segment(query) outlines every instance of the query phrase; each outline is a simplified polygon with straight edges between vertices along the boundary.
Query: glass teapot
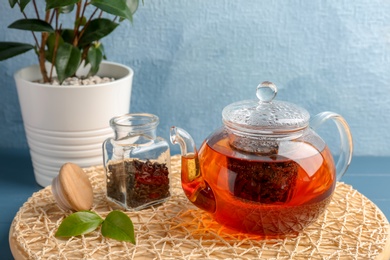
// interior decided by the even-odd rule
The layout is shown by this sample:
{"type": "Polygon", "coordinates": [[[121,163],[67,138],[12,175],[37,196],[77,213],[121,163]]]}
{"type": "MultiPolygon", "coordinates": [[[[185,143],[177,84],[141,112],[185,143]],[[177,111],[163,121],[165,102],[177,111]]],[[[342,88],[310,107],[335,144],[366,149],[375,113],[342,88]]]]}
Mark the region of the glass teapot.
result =
{"type": "Polygon", "coordinates": [[[284,237],[286,235],[295,235],[312,223],[322,214],[332,198],[336,183],[346,171],[352,158],[353,143],[349,127],[344,118],[334,112],[322,112],[310,120],[310,114],[302,107],[286,102],[273,100],[277,93],[277,87],[272,82],[264,82],[257,87],[257,100],[249,100],[233,103],[224,108],[222,112],[224,126],[212,133],[203,143],[198,152],[191,136],[184,130],[175,126],[171,128],[170,137],[172,143],[181,145],[181,177],[182,187],[188,199],[196,206],[210,213],[216,221],[225,226],[240,232],[256,234],[268,238],[284,237]],[[314,130],[329,119],[335,122],[340,134],[341,150],[337,163],[335,163],[329,148],[314,130]]]}

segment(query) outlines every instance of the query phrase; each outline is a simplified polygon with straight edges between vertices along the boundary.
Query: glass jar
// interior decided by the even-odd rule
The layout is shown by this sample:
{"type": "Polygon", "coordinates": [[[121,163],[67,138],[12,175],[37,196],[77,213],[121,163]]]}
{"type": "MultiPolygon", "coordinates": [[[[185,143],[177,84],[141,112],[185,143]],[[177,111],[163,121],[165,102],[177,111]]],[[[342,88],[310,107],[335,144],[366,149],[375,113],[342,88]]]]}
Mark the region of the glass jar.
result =
{"type": "Polygon", "coordinates": [[[141,113],[139,114],[127,114],[112,118],[110,124],[115,133],[114,138],[107,139],[103,144],[103,149],[104,165],[106,176],[107,198],[112,201],[128,210],[140,210],[152,205],[158,204],[167,200],[170,196],[170,153],[169,144],[162,138],[156,136],[156,130],[159,123],[159,118],[151,114],[141,113]]]}

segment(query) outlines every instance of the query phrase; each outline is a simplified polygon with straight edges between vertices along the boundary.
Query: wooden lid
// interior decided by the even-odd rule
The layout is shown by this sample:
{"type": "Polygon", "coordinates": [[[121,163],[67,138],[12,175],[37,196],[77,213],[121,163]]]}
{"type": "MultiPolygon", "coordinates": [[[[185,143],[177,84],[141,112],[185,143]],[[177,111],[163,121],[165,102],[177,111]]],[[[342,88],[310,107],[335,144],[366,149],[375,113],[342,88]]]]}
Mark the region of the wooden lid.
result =
{"type": "Polygon", "coordinates": [[[52,182],[52,191],[56,201],[61,208],[66,210],[71,209],[77,211],[84,210],[88,210],[92,207],[93,201],[93,193],[92,186],[87,175],[85,173],[82,168],[77,165],[73,163],[65,163],[61,168],[58,175],[52,182]]]}

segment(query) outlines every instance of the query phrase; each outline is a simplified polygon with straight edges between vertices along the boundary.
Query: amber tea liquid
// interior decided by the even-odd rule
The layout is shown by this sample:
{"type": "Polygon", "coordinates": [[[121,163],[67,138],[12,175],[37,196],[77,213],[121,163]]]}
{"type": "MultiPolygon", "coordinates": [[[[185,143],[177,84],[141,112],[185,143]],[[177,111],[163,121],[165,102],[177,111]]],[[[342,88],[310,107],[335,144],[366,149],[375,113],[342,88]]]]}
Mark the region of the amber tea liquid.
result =
{"type": "MultiPolygon", "coordinates": [[[[321,141],[319,147],[315,147],[316,143],[311,144],[301,141],[285,141],[280,144],[278,154],[270,156],[253,155],[235,150],[230,147],[227,137],[222,139],[218,136],[205,143],[199,152],[200,167],[206,184],[214,191],[211,195],[215,201],[213,217],[220,223],[238,231],[260,235],[267,237],[278,237],[289,234],[296,234],[316,220],[330,202],[335,186],[335,171],[332,156],[327,146],[321,141]]],[[[211,198],[207,198],[204,202],[210,204],[211,198]]],[[[205,204],[205,208],[211,206],[205,204]]]]}

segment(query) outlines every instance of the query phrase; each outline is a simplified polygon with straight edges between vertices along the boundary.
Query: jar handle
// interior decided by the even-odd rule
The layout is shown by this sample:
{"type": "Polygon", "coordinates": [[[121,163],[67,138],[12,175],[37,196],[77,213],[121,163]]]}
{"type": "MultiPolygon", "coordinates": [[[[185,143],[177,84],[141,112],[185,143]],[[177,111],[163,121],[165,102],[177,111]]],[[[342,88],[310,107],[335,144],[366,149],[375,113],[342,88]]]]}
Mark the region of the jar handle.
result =
{"type": "Polygon", "coordinates": [[[353,142],[351,132],[348,124],[344,118],[340,115],[329,111],[320,113],[313,117],[310,123],[311,129],[315,130],[321,125],[325,122],[330,119],[334,121],[338,129],[340,136],[340,140],[341,144],[340,149],[340,155],[338,160],[336,164],[336,177],[339,181],[345,173],[347,169],[350,164],[352,158],[353,148],[353,142]]]}

